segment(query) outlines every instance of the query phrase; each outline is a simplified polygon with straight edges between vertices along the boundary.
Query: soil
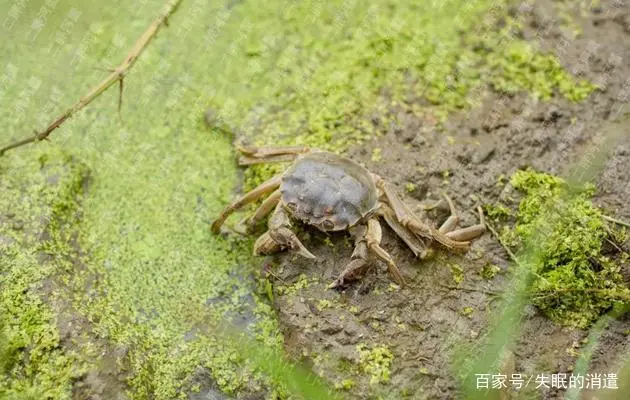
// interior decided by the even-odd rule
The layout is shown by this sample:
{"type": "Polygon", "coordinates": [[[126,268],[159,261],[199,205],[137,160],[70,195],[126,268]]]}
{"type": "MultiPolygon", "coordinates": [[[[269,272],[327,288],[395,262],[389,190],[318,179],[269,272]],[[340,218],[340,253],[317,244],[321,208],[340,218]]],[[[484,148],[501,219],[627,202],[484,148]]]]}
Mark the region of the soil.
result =
{"type": "MultiPolygon", "coordinates": [[[[313,262],[284,254],[266,259],[277,265],[273,271],[275,288],[293,285],[305,277],[310,284],[292,291],[276,290],[275,304],[285,336],[285,348],[294,356],[307,358],[319,373],[336,384],[350,375],[357,385],[348,392],[348,398],[369,398],[379,393],[387,398],[457,398],[456,383],[450,362],[454,343],[463,340],[473,342],[485,330],[494,300],[504,291],[512,260],[490,232],[475,241],[469,253],[457,254],[436,248],[434,258],[421,261],[385,226],[382,246],[389,251],[410,285],[398,291],[381,264],[342,291],[326,289],[349,261],[352,250],[344,234],[326,235],[307,229],[303,240],[319,260],[313,262]],[[343,370],[348,361],[359,363],[356,347],[360,342],[369,346],[384,345],[394,354],[389,385],[368,385],[369,377],[343,370]],[[488,263],[500,266],[501,272],[489,281],[479,274],[488,263]],[[458,265],[464,281],[458,281],[458,265]]],[[[434,121],[422,120],[400,112],[397,124],[381,127],[381,137],[349,150],[348,155],[396,185],[405,199],[419,214],[439,225],[445,218],[448,210],[438,209],[424,214],[418,205],[435,203],[443,189],[453,198],[462,215],[461,227],[477,223],[476,206],[497,202],[505,186],[497,184],[501,176],[508,177],[517,169],[527,166],[554,174],[564,173],[560,166],[579,160],[597,145],[597,133],[610,122],[622,117],[630,88],[630,2],[602,1],[600,6],[585,11],[579,4],[561,6],[571,18],[571,30],[559,16],[555,2],[537,1],[526,15],[523,35],[546,51],[554,51],[567,69],[602,86],[580,105],[558,98],[542,103],[524,94],[508,96],[489,91],[482,94],[479,107],[448,118],[444,132],[439,132],[434,121]],[[583,32],[576,39],[571,36],[576,26],[583,32]],[[404,190],[409,182],[416,186],[404,190]],[[380,151],[380,159],[372,156],[380,151]]],[[[527,311],[518,345],[513,350],[511,372],[532,375],[571,372],[589,331],[558,326],[530,307],[527,311]]],[[[617,218],[630,220],[628,173],[630,169],[630,137],[626,132],[597,178],[596,204],[617,218]]],[[[614,373],[618,355],[630,352],[629,321],[627,316],[607,326],[595,350],[588,372],[614,373]]],[[[546,399],[562,398],[563,390],[537,390],[546,399]]],[[[474,371],[496,375],[501,371],[474,371]]]]}

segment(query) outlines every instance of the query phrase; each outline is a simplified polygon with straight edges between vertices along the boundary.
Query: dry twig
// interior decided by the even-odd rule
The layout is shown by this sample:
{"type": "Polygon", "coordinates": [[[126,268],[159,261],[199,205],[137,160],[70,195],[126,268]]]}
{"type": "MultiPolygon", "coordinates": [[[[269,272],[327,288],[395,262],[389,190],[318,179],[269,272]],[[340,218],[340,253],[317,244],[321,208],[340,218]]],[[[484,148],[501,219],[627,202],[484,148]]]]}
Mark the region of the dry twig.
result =
{"type": "Polygon", "coordinates": [[[488,229],[510,257],[513,262],[519,265],[519,261],[516,256],[508,246],[504,244],[499,234],[494,228],[487,220],[486,222],[486,226],[488,229]]]}
{"type": "Polygon", "coordinates": [[[623,221],[614,218],[606,215],[601,216],[606,220],[613,223],[630,228],[630,223],[623,221]]]}
{"type": "Polygon", "coordinates": [[[476,292],[485,294],[493,296],[500,296],[504,293],[502,292],[494,291],[481,289],[479,288],[473,288],[457,286],[453,285],[439,284],[439,286],[445,288],[453,290],[458,290],[468,292],[476,292]]]}
{"type": "Polygon", "coordinates": [[[168,24],[168,18],[176,11],[182,0],[168,0],[164,6],[160,14],[151,24],[143,34],[138,39],[121,64],[110,73],[106,78],[93,88],[82,98],[59,116],[41,132],[37,132],[32,136],[26,138],[12,143],[0,149],[0,156],[4,155],[7,151],[30,143],[47,139],[50,134],[64,122],[86,106],[115,83],[119,82],[120,93],[118,106],[120,111],[122,99],[123,80],[125,76],[148,45],[155,36],[161,27],[168,24]]]}

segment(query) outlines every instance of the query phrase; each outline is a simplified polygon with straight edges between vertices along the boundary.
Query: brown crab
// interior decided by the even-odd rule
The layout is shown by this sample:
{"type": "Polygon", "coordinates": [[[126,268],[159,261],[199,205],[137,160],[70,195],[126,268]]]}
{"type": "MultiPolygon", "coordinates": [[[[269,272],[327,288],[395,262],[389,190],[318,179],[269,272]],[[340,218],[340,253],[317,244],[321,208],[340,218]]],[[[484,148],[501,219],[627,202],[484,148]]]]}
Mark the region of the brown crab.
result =
{"type": "Polygon", "coordinates": [[[369,251],[388,265],[389,272],[401,287],[405,282],[393,259],[380,245],[382,233],[378,217],[382,217],[393,230],[419,258],[424,258],[428,252],[427,241],[433,240],[450,249],[467,249],[471,241],[485,232],[484,214],[478,206],[480,224],[455,230],[459,220],[453,203],[448,196],[442,195],[450,208],[450,217],[437,229],[422,222],[398,196],[390,184],[352,160],[329,152],[301,147],[238,147],[242,155],[239,161],[240,166],[271,162],[293,162],[291,166],[282,173],[264,182],[226,207],[212,225],[212,231],[217,235],[227,217],[241,207],[269,195],[246,222],[251,228],[271,213],[268,223],[268,231],[257,239],[254,249],[255,255],[270,254],[287,248],[307,258],[316,259],[291,230],[292,218],[327,232],[333,231],[348,230],[354,239],[355,245],[351,260],[330,287],[342,286],[347,279],[355,278],[367,268],[369,251]]]}

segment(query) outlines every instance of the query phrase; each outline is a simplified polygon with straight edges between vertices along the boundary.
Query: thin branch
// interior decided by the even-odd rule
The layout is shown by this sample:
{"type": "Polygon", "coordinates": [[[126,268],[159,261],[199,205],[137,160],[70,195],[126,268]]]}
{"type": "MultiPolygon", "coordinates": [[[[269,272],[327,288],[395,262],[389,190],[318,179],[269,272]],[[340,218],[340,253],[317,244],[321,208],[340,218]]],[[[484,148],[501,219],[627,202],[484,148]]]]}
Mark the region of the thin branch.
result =
{"type": "MultiPolygon", "coordinates": [[[[486,226],[491,232],[498,242],[503,248],[510,257],[513,262],[518,265],[521,265],[520,261],[512,251],[502,240],[498,233],[490,223],[486,220],[486,226]]],[[[540,279],[545,280],[543,281],[548,282],[548,280],[536,272],[534,271],[529,271],[533,274],[540,279]]]]}
{"type": "Polygon", "coordinates": [[[561,288],[555,289],[551,292],[546,294],[541,294],[535,297],[536,300],[538,300],[555,296],[561,293],[572,292],[583,292],[600,293],[610,297],[616,298],[621,300],[630,301],[630,295],[625,294],[611,291],[610,290],[594,288],[561,288]]]}
{"type": "Polygon", "coordinates": [[[120,120],[122,120],[121,109],[122,109],[123,91],[123,85],[124,81],[125,80],[121,79],[119,81],[119,89],[118,108],[118,115],[120,120]]]}
{"type": "Polygon", "coordinates": [[[468,292],[476,292],[494,296],[500,296],[504,293],[495,291],[480,289],[476,288],[462,287],[453,285],[439,284],[439,286],[445,288],[453,290],[458,290],[468,292]]]}
{"type": "Polygon", "coordinates": [[[608,215],[603,215],[602,218],[610,222],[612,222],[616,224],[630,228],[630,223],[616,219],[612,217],[606,216],[608,215]]]}
{"type": "Polygon", "coordinates": [[[143,34],[138,39],[122,63],[109,74],[106,78],[93,88],[82,98],[59,116],[44,130],[24,139],[12,143],[0,149],[0,156],[3,156],[7,151],[20,147],[29,143],[41,141],[47,139],[50,134],[69,118],[89,104],[116,82],[120,82],[119,108],[122,100],[122,82],[125,76],[133,66],[138,58],[156,35],[162,26],[166,24],[167,18],[174,13],[180,4],[182,0],[168,0],[165,4],[160,14],[151,24],[143,34]]]}
{"type": "Polygon", "coordinates": [[[486,221],[486,226],[491,232],[498,242],[503,248],[510,257],[514,263],[520,264],[519,263],[519,261],[516,256],[507,245],[504,244],[499,234],[498,233],[488,221],[486,221]]]}

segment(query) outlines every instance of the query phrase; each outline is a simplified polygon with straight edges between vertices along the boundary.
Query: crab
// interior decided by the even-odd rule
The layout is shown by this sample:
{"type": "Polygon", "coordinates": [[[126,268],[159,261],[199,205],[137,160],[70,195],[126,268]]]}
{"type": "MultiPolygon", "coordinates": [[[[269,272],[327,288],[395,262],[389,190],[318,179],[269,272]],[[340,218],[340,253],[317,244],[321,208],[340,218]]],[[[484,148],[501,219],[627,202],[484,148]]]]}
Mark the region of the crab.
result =
{"type": "Polygon", "coordinates": [[[267,231],[255,241],[254,255],[267,255],[287,249],[309,259],[316,258],[305,246],[291,229],[294,219],[325,232],[348,230],[354,241],[354,249],[350,261],[329,288],[343,287],[347,281],[358,278],[369,266],[369,253],[385,263],[394,281],[402,287],[407,284],[393,259],[381,246],[382,230],[379,218],[383,219],[389,226],[406,244],[418,258],[425,258],[429,252],[429,244],[434,241],[449,249],[467,250],[472,241],[485,232],[484,214],[478,206],[479,224],[457,229],[459,219],[453,201],[445,194],[441,194],[450,208],[450,215],[439,228],[422,222],[400,198],[391,184],[351,159],[326,151],[299,146],[275,147],[237,146],[242,154],[238,163],[243,166],[272,162],[293,162],[285,171],[262,183],[227,206],[212,224],[212,231],[219,235],[222,226],[229,215],[248,204],[266,197],[253,215],[244,221],[249,231],[270,214],[267,231]]]}

